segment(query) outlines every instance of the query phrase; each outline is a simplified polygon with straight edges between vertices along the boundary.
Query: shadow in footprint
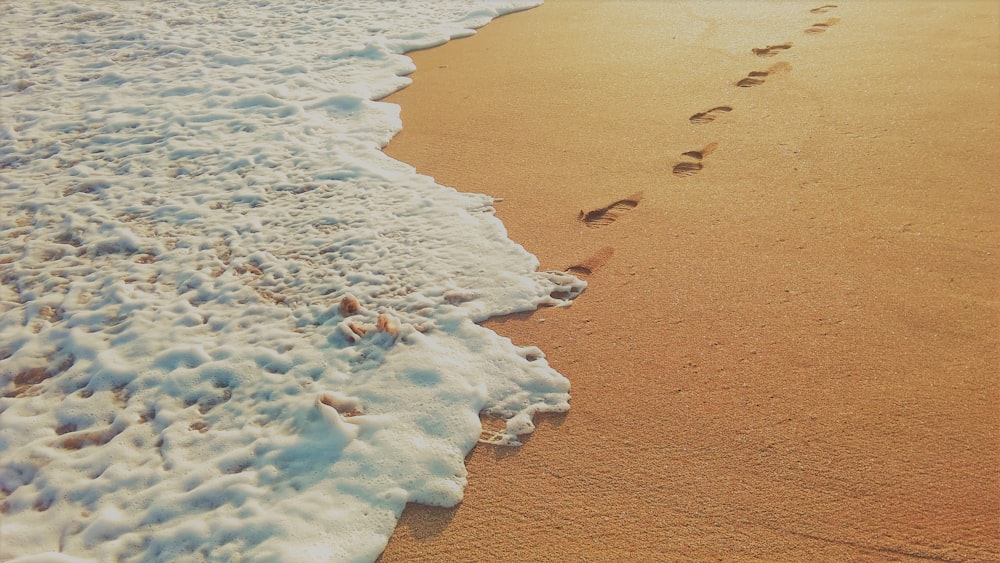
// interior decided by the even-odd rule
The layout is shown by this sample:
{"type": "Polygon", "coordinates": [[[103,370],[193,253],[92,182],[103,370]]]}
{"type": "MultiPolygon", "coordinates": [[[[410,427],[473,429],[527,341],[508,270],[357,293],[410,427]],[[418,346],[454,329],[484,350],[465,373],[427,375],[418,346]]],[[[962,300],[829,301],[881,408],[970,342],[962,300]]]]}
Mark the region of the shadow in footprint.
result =
{"type": "Polygon", "coordinates": [[[701,170],[704,166],[699,162],[680,162],[673,167],[673,174],[682,177],[690,176],[701,170]]]}
{"type": "Polygon", "coordinates": [[[742,87],[751,87],[759,85],[765,82],[764,78],[781,72],[786,72],[791,70],[791,65],[786,62],[780,62],[771,66],[765,71],[753,71],[749,73],[747,77],[742,79],[736,83],[737,86],[742,87]]]}
{"type": "Polygon", "coordinates": [[[772,57],[776,55],[781,51],[789,49],[793,46],[791,42],[787,42],[779,45],[770,45],[764,48],[753,48],[751,52],[760,57],[772,57]]]}
{"type": "Polygon", "coordinates": [[[732,111],[733,108],[729,106],[719,106],[709,110],[692,115],[689,119],[692,124],[702,124],[714,121],[717,113],[726,113],[732,111]]]}
{"type": "Polygon", "coordinates": [[[825,32],[828,28],[836,24],[840,21],[838,18],[831,18],[823,22],[817,23],[812,25],[811,27],[804,30],[804,33],[809,34],[817,34],[825,32]]]}
{"type": "Polygon", "coordinates": [[[748,77],[742,79],[736,83],[737,86],[742,87],[750,87],[762,84],[764,83],[763,77],[767,77],[769,73],[765,71],[753,71],[748,74],[748,77]]]}
{"type": "Polygon", "coordinates": [[[686,177],[694,174],[703,169],[702,160],[717,149],[719,143],[714,142],[697,151],[690,151],[684,152],[681,156],[692,160],[680,162],[673,167],[673,174],[679,177],[686,177]]]}
{"type": "Polygon", "coordinates": [[[812,13],[816,14],[825,13],[832,9],[837,8],[837,5],[826,5],[808,10],[812,13]]]}
{"type": "Polygon", "coordinates": [[[614,253],[613,247],[604,247],[592,256],[581,262],[567,268],[566,271],[577,275],[589,276],[604,266],[614,253]]]}
{"type": "Polygon", "coordinates": [[[594,228],[605,226],[610,224],[617,220],[620,215],[637,207],[642,198],[642,192],[631,195],[627,198],[613,202],[607,206],[587,212],[581,210],[579,216],[579,220],[589,227],[594,228]]]}

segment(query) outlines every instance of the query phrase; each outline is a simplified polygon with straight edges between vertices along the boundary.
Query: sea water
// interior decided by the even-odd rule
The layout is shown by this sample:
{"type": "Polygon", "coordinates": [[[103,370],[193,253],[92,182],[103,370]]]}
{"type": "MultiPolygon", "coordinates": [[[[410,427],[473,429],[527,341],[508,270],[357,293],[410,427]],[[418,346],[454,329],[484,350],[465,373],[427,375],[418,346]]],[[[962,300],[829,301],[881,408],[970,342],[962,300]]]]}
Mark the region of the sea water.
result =
{"type": "Polygon", "coordinates": [[[414,66],[402,53],[467,35],[499,14],[531,6],[535,0],[280,1],[199,1],[21,0],[0,3],[0,557],[19,561],[372,560],[382,551],[407,501],[448,507],[460,501],[467,478],[463,458],[480,439],[516,446],[517,436],[531,431],[533,413],[568,409],[568,381],[548,366],[540,349],[522,348],[474,323],[498,315],[565,303],[583,289],[583,282],[562,273],[538,272],[536,259],[507,238],[487,196],[458,193],[379,151],[402,126],[397,106],[375,101],[406,85],[414,66]],[[482,436],[480,413],[506,418],[506,430],[482,436]]]}

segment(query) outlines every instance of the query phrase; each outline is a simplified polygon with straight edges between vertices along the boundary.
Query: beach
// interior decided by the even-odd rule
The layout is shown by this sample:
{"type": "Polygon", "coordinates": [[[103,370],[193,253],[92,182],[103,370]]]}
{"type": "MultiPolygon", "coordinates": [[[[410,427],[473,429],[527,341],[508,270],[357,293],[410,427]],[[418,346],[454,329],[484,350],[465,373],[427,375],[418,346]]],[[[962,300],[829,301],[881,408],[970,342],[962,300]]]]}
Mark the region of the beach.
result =
{"type": "Polygon", "coordinates": [[[1000,196],[1000,39],[997,2],[633,2],[548,0],[543,6],[497,19],[471,37],[414,53],[413,85],[383,100],[401,105],[403,128],[384,151],[448,187],[490,195],[510,237],[540,259],[542,270],[572,271],[590,285],[570,306],[498,318],[484,324],[520,345],[535,345],[572,384],[570,413],[535,417],[538,428],[518,449],[481,444],[465,459],[469,474],[463,502],[453,509],[409,504],[380,561],[769,560],[997,560],[1000,556],[1000,286],[1000,196]]]}

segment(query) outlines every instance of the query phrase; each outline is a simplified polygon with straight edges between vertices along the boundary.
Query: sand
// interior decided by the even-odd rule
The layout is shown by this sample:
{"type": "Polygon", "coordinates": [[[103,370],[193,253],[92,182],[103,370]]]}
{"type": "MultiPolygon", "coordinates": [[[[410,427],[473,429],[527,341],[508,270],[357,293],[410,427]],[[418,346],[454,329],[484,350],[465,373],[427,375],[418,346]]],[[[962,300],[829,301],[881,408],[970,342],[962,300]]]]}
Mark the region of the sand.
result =
{"type": "Polygon", "coordinates": [[[496,207],[512,238],[538,256],[544,269],[574,269],[591,284],[572,306],[490,321],[487,325],[522,345],[536,344],[573,384],[571,413],[542,420],[523,448],[477,447],[468,459],[469,481],[464,502],[453,510],[409,505],[381,561],[644,561],[692,558],[795,560],[1000,560],[1000,285],[1000,127],[1000,4],[992,2],[847,1],[813,14],[824,2],[642,2],[549,0],[543,7],[498,19],[473,37],[412,54],[417,66],[413,85],[387,100],[401,104],[404,129],[385,150],[448,186],[504,198],[496,207]]]}

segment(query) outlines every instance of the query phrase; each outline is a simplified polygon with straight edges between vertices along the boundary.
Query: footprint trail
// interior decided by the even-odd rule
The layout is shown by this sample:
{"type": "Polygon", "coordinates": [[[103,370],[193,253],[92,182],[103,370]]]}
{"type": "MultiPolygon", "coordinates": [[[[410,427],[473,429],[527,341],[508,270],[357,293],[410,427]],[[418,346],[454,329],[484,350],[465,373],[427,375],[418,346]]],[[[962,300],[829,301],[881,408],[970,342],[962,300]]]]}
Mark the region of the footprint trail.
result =
{"type": "MultiPolygon", "coordinates": [[[[596,227],[603,226],[614,221],[621,212],[629,210],[637,205],[637,200],[621,200],[606,207],[586,213],[581,211],[580,218],[587,226],[596,227]]],[[[672,172],[675,176],[682,177],[692,176],[704,168],[704,159],[716,149],[718,144],[713,142],[698,151],[689,151],[681,154],[682,160],[673,166],[672,172]]],[[[747,88],[761,85],[777,74],[791,71],[792,67],[788,62],[782,61],[772,65],[765,70],[752,71],[735,83],[738,87],[747,88]]],[[[718,106],[689,116],[689,121],[693,124],[703,124],[713,122],[722,114],[733,111],[732,106],[718,106]]],[[[792,41],[750,49],[754,55],[763,58],[771,58],[793,47],[792,41]]],[[[839,22],[840,18],[830,18],[824,21],[815,23],[810,27],[804,30],[805,34],[817,34],[822,33],[839,22]]],[[[839,7],[832,4],[825,4],[808,11],[813,14],[824,14],[839,7]]],[[[591,271],[584,263],[571,267],[571,271],[587,274],[591,271]]]]}

